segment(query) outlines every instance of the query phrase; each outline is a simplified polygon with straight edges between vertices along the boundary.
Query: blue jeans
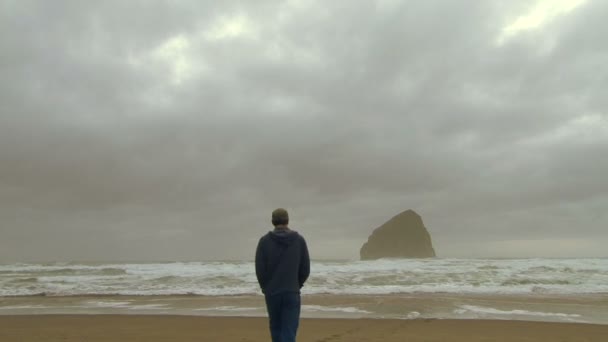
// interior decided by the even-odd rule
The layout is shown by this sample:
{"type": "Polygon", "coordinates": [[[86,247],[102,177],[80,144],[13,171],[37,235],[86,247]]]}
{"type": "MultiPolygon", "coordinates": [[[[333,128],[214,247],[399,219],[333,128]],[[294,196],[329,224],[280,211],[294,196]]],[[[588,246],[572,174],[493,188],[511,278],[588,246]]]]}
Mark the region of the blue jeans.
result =
{"type": "Polygon", "coordinates": [[[299,293],[289,292],[291,293],[283,293],[265,296],[266,303],[269,319],[270,331],[272,339],[272,342],[295,342],[297,331],[299,324],[301,302],[299,293]]]}

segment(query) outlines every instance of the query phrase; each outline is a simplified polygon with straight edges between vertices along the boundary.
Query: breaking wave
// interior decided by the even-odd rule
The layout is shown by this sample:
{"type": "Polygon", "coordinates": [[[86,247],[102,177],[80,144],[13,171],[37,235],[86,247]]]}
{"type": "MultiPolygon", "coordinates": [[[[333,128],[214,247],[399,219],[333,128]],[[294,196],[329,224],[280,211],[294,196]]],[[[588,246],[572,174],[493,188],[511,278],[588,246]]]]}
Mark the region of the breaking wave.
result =
{"type": "MultiPolygon", "coordinates": [[[[372,294],[427,293],[498,294],[587,294],[608,293],[608,259],[527,259],[505,260],[477,259],[431,259],[409,260],[384,259],[372,261],[313,262],[311,278],[304,289],[304,294],[372,294]]],[[[0,296],[69,296],[92,295],[182,295],[221,296],[259,294],[253,262],[195,262],[185,263],[168,263],[140,264],[10,264],[0,265],[0,296]]]]}

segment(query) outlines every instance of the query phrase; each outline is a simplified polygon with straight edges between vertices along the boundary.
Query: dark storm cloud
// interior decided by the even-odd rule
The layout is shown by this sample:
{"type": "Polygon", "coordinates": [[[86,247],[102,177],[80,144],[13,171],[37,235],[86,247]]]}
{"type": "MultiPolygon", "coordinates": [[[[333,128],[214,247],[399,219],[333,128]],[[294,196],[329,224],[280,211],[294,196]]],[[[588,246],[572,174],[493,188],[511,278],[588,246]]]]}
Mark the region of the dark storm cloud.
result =
{"type": "Polygon", "coordinates": [[[504,28],[531,10],[530,2],[425,2],[373,1],[323,3],[311,1],[245,3],[181,1],[87,3],[76,1],[5,1],[0,4],[0,166],[1,258],[8,260],[65,259],[166,259],[249,258],[257,237],[267,229],[269,212],[278,205],[291,208],[294,226],[306,233],[318,257],[353,257],[371,229],[402,210],[413,207],[423,215],[441,256],[601,255],[606,238],[607,173],[608,129],[606,106],[608,44],[603,43],[608,5],[590,0],[571,11],[546,20],[545,24],[500,40],[504,28]]]}

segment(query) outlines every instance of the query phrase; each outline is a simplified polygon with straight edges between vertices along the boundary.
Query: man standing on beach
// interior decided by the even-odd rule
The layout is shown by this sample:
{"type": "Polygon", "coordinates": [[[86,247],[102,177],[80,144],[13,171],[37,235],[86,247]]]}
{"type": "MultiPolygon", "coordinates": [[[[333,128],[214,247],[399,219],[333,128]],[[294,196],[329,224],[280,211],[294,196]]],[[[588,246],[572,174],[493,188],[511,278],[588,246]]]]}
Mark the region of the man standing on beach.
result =
{"type": "Polygon", "coordinates": [[[289,219],[288,212],[280,207],[272,212],[272,223],[275,229],[269,232],[261,238],[257,246],[255,262],[257,279],[264,294],[269,318],[270,331],[273,342],[295,342],[300,319],[300,290],[309,276],[310,270],[310,261],[306,241],[302,236],[288,227],[289,219]]]}

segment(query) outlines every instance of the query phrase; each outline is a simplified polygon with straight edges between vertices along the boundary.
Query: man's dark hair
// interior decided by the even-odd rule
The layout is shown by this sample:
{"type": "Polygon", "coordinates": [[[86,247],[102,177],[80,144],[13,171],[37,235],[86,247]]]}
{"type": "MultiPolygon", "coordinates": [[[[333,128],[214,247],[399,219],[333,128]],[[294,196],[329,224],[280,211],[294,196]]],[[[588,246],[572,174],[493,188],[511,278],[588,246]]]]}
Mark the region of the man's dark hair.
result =
{"type": "Polygon", "coordinates": [[[287,210],[286,210],[282,208],[278,208],[272,212],[272,223],[274,226],[283,225],[287,225],[289,222],[289,218],[287,210]]]}

